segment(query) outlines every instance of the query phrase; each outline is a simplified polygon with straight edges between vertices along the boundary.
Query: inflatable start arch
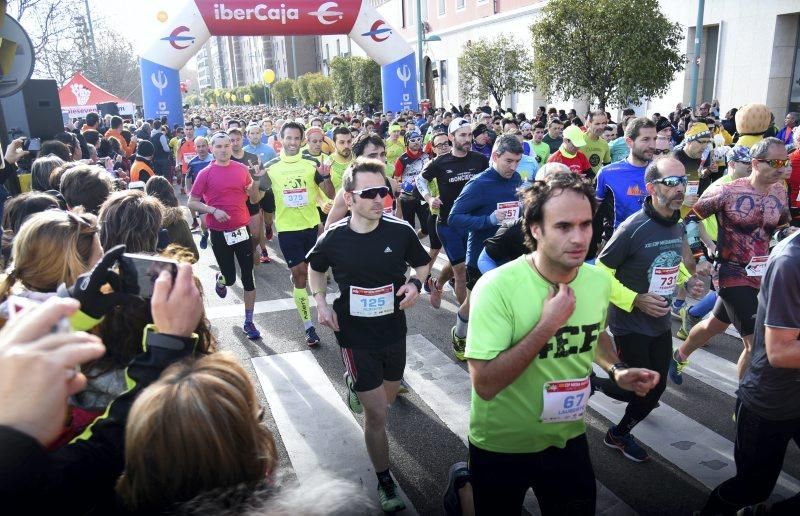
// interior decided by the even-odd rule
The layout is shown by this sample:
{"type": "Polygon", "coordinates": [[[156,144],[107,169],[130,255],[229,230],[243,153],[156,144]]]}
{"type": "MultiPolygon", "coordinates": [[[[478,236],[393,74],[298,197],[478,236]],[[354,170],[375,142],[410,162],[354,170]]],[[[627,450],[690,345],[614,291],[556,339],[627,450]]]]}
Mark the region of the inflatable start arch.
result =
{"type": "Polygon", "coordinates": [[[154,35],[139,52],[145,117],[152,118],[167,116],[170,125],[183,122],[178,72],[212,35],[237,36],[334,35],[347,34],[366,51],[369,56],[381,65],[383,106],[385,110],[397,111],[417,107],[416,63],[413,48],[381,16],[368,0],[175,0],[167,3],[167,7],[158,6],[152,0],[143,5],[145,21],[151,30],[145,32],[154,35]]]}

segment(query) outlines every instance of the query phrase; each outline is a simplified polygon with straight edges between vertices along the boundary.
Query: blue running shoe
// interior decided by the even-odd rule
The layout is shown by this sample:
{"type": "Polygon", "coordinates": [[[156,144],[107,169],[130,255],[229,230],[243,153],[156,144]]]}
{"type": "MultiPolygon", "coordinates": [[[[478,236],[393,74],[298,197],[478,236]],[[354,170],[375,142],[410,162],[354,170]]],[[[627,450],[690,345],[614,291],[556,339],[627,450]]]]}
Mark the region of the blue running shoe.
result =
{"type": "Polygon", "coordinates": [[[261,338],[261,334],[252,321],[244,322],[243,329],[244,333],[246,334],[248,339],[253,340],[257,340],[261,338]]]}
{"type": "Polygon", "coordinates": [[[320,344],[320,339],[314,327],[312,326],[305,331],[306,336],[306,340],[309,347],[315,347],[320,344]]]}
{"type": "Polygon", "coordinates": [[[669,369],[668,373],[671,380],[677,385],[681,385],[683,381],[682,372],[684,368],[688,365],[688,360],[684,361],[680,361],[678,355],[678,351],[677,349],[673,352],[672,359],[670,362],[669,369]]]}
{"type": "Polygon", "coordinates": [[[649,460],[650,458],[646,450],[639,445],[631,434],[627,434],[623,436],[617,436],[614,432],[617,427],[613,425],[608,431],[604,439],[604,444],[609,447],[618,449],[627,458],[636,462],[644,462],[649,460]]]}
{"type": "Polygon", "coordinates": [[[202,249],[207,249],[209,236],[209,235],[207,231],[202,233],[201,238],[199,243],[199,247],[202,249]]]}

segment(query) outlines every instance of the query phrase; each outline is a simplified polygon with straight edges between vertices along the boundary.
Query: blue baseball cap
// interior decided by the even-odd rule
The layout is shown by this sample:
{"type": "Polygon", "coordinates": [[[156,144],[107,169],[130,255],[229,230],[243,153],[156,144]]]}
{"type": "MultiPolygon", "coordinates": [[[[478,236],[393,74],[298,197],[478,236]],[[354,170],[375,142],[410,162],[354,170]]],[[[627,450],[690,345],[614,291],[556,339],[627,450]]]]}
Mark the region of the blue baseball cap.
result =
{"type": "Polygon", "coordinates": [[[752,159],[750,151],[746,146],[736,145],[729,150],[726,156],[727,162],[734,162],[751,163],[752,159]]]}

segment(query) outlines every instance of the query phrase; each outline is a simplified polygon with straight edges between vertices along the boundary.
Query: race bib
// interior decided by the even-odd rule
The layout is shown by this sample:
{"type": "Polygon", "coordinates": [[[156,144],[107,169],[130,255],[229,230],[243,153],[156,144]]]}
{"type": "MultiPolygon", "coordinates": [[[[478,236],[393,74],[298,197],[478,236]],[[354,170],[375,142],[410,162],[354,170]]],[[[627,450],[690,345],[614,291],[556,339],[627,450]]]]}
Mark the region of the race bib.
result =
{"type": "Polygon", "coordinates": [[[186,164],[190,164],[188,163],[197,156],[197,154],[191,153],[187,153],[183,155],[184,157],[184,161],[186,164]]]}
{"type": "Polygon", "coordinates": [[[226,231],[223,233],[227,244],[231,246],[241,242],[249,239],[249,234],[245,225],[239,228],[231,231],[226,231]]]}
{"type": "Polygon", "coordinates": [[[556,423],[580,420],[583,416],[590,394],[590,381],[588,377],[581,379],[565,380],[546,382],[543,387],[543,409],[540,420],[544,423],[556,423]]]}
{"type": "Polygon", "coordinates": [[[372,288],[365,288],[354,286],[350,286],[350,315],[357,317],[377,317],[387,315],[394,313],[394,286],[390,284],[382,287],[372,288]]]}
{"type": "Polygon", "coordinates": [[[515,219],[519,217],[520,206],[518,201],[512,201],[508,202],[503,202],[497,203],[497,210],[499,210],[505,214],[505,220],[510,219],[515,219]]]}
{"type": "Polygon", "coordinates": [[[747,276],[756,277],[760,277],[764,275],[767,266],[768,256],[754,256],[745,268],[747,276]]]}
{"type": "Polygon", "coordinates": [[[298,208],[305,207],[308,203],[308,192],[306,188],[295,188],[291,189],[284,189],[283,194],[284,206],[292,208],[298,208]]]}
{"type": "Polygon", "coordinates": [[[651,293],[662,296],[673,296],[676,287],[679,270],[679,266],[672,267],[654,267],[651,278],[648,292],[651,293]]]}
{"type": "Polygon", "coordinates": [[[695,196],[698,195],[699,187],[699,181],[688,181],[685,194],[688,196],[693,195],[695,196]]]}

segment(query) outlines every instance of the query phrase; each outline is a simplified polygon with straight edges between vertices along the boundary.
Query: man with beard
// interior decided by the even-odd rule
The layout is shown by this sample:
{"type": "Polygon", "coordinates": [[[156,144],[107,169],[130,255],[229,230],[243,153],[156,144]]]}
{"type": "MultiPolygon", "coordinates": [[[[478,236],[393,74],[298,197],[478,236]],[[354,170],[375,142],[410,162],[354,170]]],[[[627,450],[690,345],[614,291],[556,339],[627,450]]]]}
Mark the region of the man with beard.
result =
{"type": "MultiPolygon", "coordinates": [[[[466,274],[467,228],[452,227],[448,222],[450,211],[455,201],[468,181],[489,167],[488,159],[480,153],[471,151],[472,137],[469,122],[463,118],[456,118],[450,123],[449,132],[453,146],[451,152],[438,157],[429,163],[421,174],[417,176],[417,187],[424,198],[431,206],[441,208],[437,225],[437,232],[453,269],[455,281],[455,292],[458,303],[463,304],[466,298],[466,274]],[[437,198],[430,195],[427,183],[436,178],[440,194],[437,198]]],[[[451,332],[454,351],[457,358],[463,361],[468,320],[457,314],[457,323],[451,332]]],[[[444,286],[434,281],[432,287],[440,291],[444,286]]]]}
{"type": "Polygon", "coordinates": [[[605,112],[601,110],[597,110],[589,113],[587,122],[586,141],[586,145],[580,150],[585,154],[589,161],[593,172],[596,176],[602,166],[611,163],[611,157],[609,149],[608,142],[602,137],[608,120],[605,112]]]}
{"type": "MultiPolygon", "coordinates": [[[[612,277],[611,302],[608,321],[618,352],[628,365],[658,371],[660,378],[659,383],[642,398],[617,387],[612,380],[600,379],[596,382],[604,393],[613,398],[628,403],[625,414],[619,423],[608,430],[604,442],[607,446],[619,449],[625,457],[636,462],[650,460],[648,455],[631,434],[631,430],[653,410],[666,387],[666,376],[669,369],[672,349],[672,339],[669,301],[676,293],[681,262],[685,263],[690,272],[694,270],[694,258],[689,254],[679,210],[683,201],[687,181],[683,165],[674,158],[667,158],[650,163],[645,171],[644,179],[648,195],[641,209],[622,223],[598,256],[597,266],[610,272],[612,277]]],[[[654,138],[655,128],[650,126],[654,138]]]]}
{"type": "Polygon", "coordinates": [[[349,167],[353,159],[352,152],[352,145],[353,139],[350,130],[344,126],[339,126],[333,130],[332,135],[334,146],[334,152],[324,161],[330,168],[331,181],[337,193],[341,188],[344,171],[349,167]]]}

